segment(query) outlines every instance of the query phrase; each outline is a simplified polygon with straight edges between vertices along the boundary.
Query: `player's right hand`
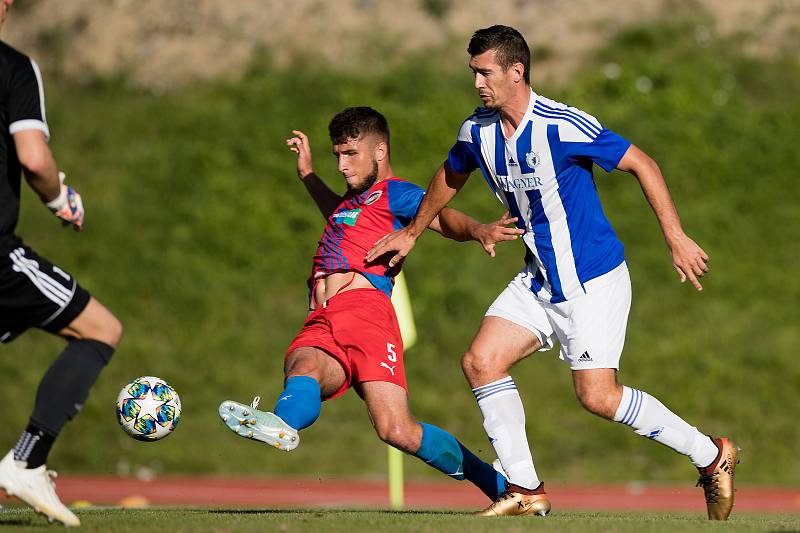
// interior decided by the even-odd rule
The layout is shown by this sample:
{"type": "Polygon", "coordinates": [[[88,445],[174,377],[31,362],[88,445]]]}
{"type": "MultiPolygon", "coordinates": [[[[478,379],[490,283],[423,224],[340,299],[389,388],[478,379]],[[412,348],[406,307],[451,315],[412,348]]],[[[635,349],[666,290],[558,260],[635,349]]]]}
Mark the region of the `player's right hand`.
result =
{"type": "Polygon", "coordinates": [[[378,240],[368,252],[365,257],[365,261],[369,263],[374,261],[385,254],[392,252],[397,252],[389,261],[388,266],[392,267],[403,261],[416,243],[416,237],[410,233],[409,227],[405,227],[385,235],[378,240]]]}
{"type": "Polygon", "coordinates": [[[298,155],[297,164],[297,174],[301,180],[313,172],[311,148],[307,137],[302,131],[296,130],[292,130],[294,136],[286,140],[287,145],[291,151],[298,155]]]}
{"type": "Polygon", "coordinates": [[[84,221],[85,213],[80,194],[71,187],[65,184],[65,174],[59,171],[60,191],[59,197],[45,204],[62,222],[62,226],[71,226],[77,231],[81,231],[84,221]]]}

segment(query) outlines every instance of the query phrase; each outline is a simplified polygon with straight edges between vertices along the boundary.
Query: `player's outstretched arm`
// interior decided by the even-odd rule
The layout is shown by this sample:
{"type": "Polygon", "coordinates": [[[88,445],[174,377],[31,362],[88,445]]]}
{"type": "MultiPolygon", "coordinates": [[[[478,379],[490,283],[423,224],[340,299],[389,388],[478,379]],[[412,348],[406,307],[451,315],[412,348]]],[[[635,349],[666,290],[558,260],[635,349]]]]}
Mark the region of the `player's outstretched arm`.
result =
{"type": "Polygon", "coordinates": [[[72,226],[77,232],[82,229],[84,218],[84,210],[81,197],[73,188],[64,184],[65,176],[63,172],[59,172],[51,151],[43,132],[37,129],[18,131],[13,136],[16,151],[27,182],[45,204],[62,222],[64,226],[72,226]]]}
{"type": "Polygon", "coordinates": [[[616,167],[637,177],[645,196],[656,216],[660,225],[672,257],[673,266],[678,274],[681,284],[688,279],[699,292],[703,289],[699,281],[709,270],[708,265],[709,258],[705,251],[683,232],[680,219],[663,176],[656,162],[636,146],[631,145],[616,167]]]}
{"type": "Polygon", "coordinates": [[[525,230],[512,225],[517,221],[517,217],[510,217],[507,210],[499,220],[486,224],[482,224],[464,213],[450,208],[443,208],[439,214],[428,227],[446,237],[460,242],[473,240],[479,242],[489,257],[495,257],[495,244],[499,242],[515,240],[525,233],[525,230]]]}
{"type": "Polygon", "coordinates": [[[406,257],[414,246],[421,233],[428,227],[439,213],[458,192],[467,180],[468,175],[456,173],[450,167],[446,160],[434,174],[426,194],[421,203],[416,215],[409,225],[386,235],[376,242],[365,257],[366,261],[370,262],[389,252],[397,252],[389,261],[389,266],[394,266],[406,257]]]}
{"type": "Polygon", "coordinates": [[[342,197],[329,188],[313,171],[311,148],[307,137],[302,131],[296,130],[291,130],[295,136],[285,140],[289,150],[297,154],[297,174],[299,179],[303,183],[320,210],[323,216],[326,220],[333,213],[336,208],[342,201],[342,197]]]}

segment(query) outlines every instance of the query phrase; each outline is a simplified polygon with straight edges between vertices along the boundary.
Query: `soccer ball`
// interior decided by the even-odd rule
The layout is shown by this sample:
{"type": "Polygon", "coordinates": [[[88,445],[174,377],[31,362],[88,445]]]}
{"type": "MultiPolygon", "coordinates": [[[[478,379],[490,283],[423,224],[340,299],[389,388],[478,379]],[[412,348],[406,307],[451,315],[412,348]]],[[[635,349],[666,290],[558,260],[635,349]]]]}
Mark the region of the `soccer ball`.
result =
{"type": "Polygon", "coordinates": [[[120,425],[125,432],[135,439],[145,441],[154,441],[166,437],[177,427],[181,412],[181,403],[178,394],[170,384],[160,378],[151,376],[143,376],[132,381],[123,387],[118,396],[116,406],[117,418],[120,425]]]}

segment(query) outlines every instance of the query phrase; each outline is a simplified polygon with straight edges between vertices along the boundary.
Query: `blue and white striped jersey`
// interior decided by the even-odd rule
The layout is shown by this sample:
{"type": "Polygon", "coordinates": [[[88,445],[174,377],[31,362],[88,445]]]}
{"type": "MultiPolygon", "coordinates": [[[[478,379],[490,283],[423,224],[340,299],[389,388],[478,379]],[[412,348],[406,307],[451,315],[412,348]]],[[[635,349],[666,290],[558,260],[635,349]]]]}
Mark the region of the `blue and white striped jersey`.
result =
{"type": "Polygon", "coordinates": [[[498,112],[479,107],[463,124],[456,142],[448,154],[449,165],[456,172],[466,174],[480,168],[493,192],[518,220],[517,226],[527,231],[522,237],[527,249],[525,261],[532,274],[531,290],[540,298],[556,304],[584,294],[584,283],[612,270],[624,260],[623,247],[604,214],[592,175],[592,164],[596,163],[608,172],[612,171],[630,146],[628,141],[603,127],[595,118],[577,109],[532,93],[528,109],[513,136],[505,138],[498,112]]]}

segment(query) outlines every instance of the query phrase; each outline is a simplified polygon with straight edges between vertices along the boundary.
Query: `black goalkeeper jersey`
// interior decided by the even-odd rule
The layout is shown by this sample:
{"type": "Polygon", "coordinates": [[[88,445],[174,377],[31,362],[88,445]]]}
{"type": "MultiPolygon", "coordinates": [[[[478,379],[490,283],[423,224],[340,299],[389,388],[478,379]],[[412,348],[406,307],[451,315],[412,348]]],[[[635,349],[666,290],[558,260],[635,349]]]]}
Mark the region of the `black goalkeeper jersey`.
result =
{"type": "Polygon", "coordinates": [[[35,62],[20,52],[0,40],[0,244],[13,237],[19,214],[21,170],[12,135],[20,131],[32,129],[41,130],[49,139],[49,130],[47,125],[44,104],[44,92],[39,69],[35,62]]]}

